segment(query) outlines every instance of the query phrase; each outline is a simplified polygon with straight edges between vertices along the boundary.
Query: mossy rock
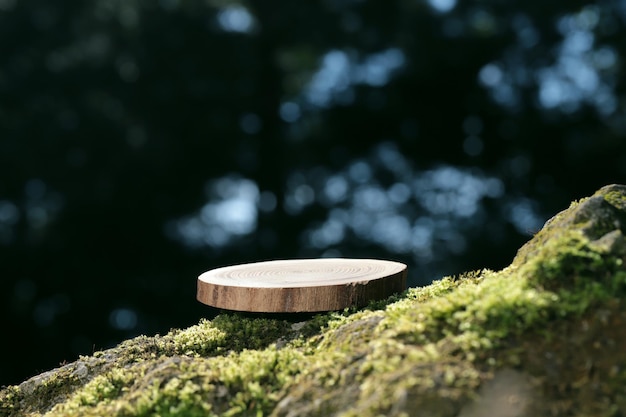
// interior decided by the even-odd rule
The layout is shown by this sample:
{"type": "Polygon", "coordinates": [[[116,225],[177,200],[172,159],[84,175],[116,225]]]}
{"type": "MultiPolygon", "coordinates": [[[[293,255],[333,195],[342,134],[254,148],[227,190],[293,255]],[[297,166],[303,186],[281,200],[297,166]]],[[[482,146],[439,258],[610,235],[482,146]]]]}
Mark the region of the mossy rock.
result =
{"type": "Polygon", "coordinates": [[[98,352],[0,391],[0,415],[17,416],[408,416],[626,416],[626,186],[613,185],[602,188],[592,196],[575,203],[546,223],[545,227],[520,250],[510,266],[498,272],[484,270],[446,278],[361,309],[297,318],[246,315],[227,313],[184,330],[174,330],[165,336],[139,337],[102,352],[98,352]]]}

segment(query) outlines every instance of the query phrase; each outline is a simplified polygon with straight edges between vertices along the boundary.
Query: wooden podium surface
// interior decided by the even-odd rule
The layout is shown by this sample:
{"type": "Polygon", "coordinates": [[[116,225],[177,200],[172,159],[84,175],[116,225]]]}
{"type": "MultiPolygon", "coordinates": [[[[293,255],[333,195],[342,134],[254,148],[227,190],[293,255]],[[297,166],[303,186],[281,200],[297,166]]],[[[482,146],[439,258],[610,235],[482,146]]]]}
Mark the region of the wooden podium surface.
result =
{"type": "Polygon", "coordinates": [[[370,259],[320,258],[267,261],[230,266],[211,270],[199,275],[197,285],[197,300],[205,304],[222,309],[251,312],[316,312],[338,310],[351,306],[362,306],[373,300],[383,299],[406,288],[407,265],[398,262],[370,259]]]}

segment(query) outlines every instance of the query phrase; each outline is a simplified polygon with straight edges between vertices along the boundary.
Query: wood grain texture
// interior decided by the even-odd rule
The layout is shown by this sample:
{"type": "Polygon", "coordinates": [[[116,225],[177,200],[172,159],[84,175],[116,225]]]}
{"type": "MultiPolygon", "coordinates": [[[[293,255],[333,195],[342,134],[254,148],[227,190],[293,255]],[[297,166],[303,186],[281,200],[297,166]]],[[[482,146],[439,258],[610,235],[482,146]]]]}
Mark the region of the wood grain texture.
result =
{"type": "Polygon", "coordinates": [[[202,303],[222,309],[252,312],[314,312],[338,310],[351,306],[362,306],[373,300],[383,299],[406,288],[407,265],[398,262],[369,259],[320,258],[322,259],[303,259],[260,262],[218,268],[204,273],[198,277],[197,298],[202,303]]]}

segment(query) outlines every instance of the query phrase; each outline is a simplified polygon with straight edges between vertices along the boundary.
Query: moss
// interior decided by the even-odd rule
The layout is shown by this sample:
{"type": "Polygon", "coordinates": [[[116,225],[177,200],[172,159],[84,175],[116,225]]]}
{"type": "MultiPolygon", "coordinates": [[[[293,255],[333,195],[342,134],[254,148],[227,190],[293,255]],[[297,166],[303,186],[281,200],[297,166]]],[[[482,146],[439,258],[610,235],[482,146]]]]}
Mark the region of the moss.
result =
{"type": "Polygon", "coordinates": [[[10,386],[5,388],[0,391],[0,415],[16,415],[21,407],[21,403],[23,400],[23,394],[21,390],[16,386],[10,386]]]}
{"type": "Polygon", "coordinates": [[[297,373],[302,354],[292,349],[277,349],[271,347],[263,350],[246,350],[224,356],[208,358],[162,357],[150,362],[139,363],[127,369],[116,369],[96,377],[77,391],[71,398],[52,409],[48,416],[82,415],[91,416],[111,415],[158,416],[255,415],[267,414],[276,402],[281,389],[297,373]]]}
{"type": "Polygon", "coordinates": [[[426,415],[446,416],[469,415],[497,400],[498,386],[507,385],[506,396],[523,397],[517,415],[626,415],[626,357],[625,314],[626,272],[625,207],[626,187],[606,187],[554,217],[533,239],[521,248],[511,266],[499,271],[481,270],[439,280],[426,287],[414,288],[366,307],[304,317],[301,322],[282,317],[225,313],[184,330],[173,330],[165,336],[139,337],[13,387],[0,390],[0,410],[3,415],[92,416],[285,416],[328,415],[370,417],[412,415],[416,409],[426,415]]]}
{"type": "Polygon", "coordinates": [[[190,355],[194,354],[203,356],[219,352],[224,347],[224,343],[227,337],[226,333],[215,326],[210,321],[202,319],[199,324],[173,334],[174,346],[175,350],[179,353],[190,355]]]}
{"type": "Polygon", "coordinates": [[[615,188],[614,186],[609,189],[604,190],[601,194],[606,201],[617,208],[622,211],[626,211],[626,195],[620,190],[615,188]]]}

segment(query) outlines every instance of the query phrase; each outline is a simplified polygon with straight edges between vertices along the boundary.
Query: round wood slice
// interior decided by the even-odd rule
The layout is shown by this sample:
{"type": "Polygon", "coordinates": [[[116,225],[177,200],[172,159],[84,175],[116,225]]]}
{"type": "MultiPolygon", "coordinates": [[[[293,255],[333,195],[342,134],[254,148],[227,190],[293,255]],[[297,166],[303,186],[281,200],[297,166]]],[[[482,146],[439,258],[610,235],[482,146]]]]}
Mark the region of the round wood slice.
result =
{"type": "Polygon", "coordinates": [[[373,300],[382,299],[405,289],[406,283],[407,266],[401,263],[383,260],[365,259],[323,258],[315,259],[280,260],[253,263],[217,268],[201,274],[198,278],[197,299],[204,304],[223,309],[252,312],[314,312],[340,310],[353,305],[362,306],[373,300]]]}

